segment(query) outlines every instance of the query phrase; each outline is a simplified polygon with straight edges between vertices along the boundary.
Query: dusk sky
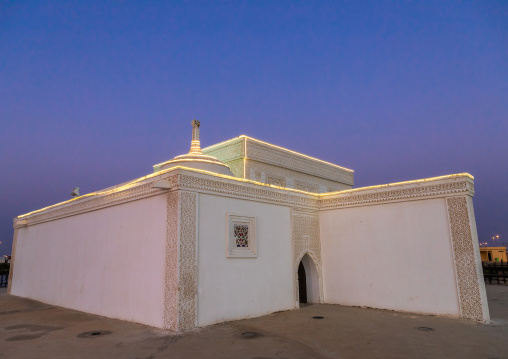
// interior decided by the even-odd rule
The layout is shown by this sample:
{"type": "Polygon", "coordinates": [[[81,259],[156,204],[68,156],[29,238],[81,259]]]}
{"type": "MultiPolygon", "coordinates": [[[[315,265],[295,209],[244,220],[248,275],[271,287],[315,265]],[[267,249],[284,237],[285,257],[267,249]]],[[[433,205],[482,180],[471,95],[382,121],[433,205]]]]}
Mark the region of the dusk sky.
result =
{"type": "Polygon", "coordinates": [[[475,177],[474,205],[480,242],[499,245],[508,241],[508,1],[365,2],[313,1],[110,1],[1,1],[0,6],[0,224],[0,255],[12,253],[12,217],[71,198],[70,191],[79,185],[81,195],[149,174],[153,165],[189,151],[192,119],[201,121],[201,143],[203,147],[244,134],[356,170],[354,187],[358,187],[467,172],[475,177]],[[492,235],[500,235],[499,243],[491,241],[492,235]]]}

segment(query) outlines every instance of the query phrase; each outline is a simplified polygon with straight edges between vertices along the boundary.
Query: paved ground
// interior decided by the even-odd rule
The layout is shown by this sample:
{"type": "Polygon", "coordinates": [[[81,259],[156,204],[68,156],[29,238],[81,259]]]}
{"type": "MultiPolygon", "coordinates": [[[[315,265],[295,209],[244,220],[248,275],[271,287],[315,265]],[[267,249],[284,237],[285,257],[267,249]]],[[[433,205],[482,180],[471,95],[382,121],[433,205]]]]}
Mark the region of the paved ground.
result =
{"type": "Polygon", "coordinates": [[[484,325],[438,317],[406,314],[397,312],[330,305],[313,305],[298,310],[277,313],[263,317],[211,326],[186,335],[179,335],[145,326],[96,316],[7,295],[5,289],[0,289],[0,359],[37,358],[133,358],[146,359],[169,358],[241,358],[260,359],[285,358],[508,358],[508,285],[487,285],[492,324],[484,325]],[[106,331],[104,335],[79,335],[83,333],[106,331]],[[257,334],[254,338],[241,336],[246,332],[253,332],[257,334]],[[312,319],[321,315],[325,319],[312,319]],[[423,331],[418,327],[432,328],[423,331]]]}

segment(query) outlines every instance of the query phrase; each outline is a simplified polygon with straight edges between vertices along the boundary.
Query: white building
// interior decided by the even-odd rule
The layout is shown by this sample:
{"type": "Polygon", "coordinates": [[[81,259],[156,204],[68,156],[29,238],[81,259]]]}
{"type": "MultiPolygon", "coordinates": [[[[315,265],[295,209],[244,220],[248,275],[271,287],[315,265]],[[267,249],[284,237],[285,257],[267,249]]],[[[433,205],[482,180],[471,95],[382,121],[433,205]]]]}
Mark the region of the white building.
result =
{"type": "Polygon", "coordinates": [[[11,294],[82,311],[179,331],[221,322],[298,308],[303,295],[309,302],[361,306],[454,317],[483,322],[489,320],[473,208],[473,177],[467,173],[363,188],[352,189],[354,171],[246,136],[241,136],[201,150],[199,146],[199,122],[193,120],[193,138],[190,153],[154,166],[155,172],[137,180],[85,195],[17,217],[14,221],[13,267],[9,290],[11,294]],[[362,251],[362,261],[351,254],[362,251]]]}

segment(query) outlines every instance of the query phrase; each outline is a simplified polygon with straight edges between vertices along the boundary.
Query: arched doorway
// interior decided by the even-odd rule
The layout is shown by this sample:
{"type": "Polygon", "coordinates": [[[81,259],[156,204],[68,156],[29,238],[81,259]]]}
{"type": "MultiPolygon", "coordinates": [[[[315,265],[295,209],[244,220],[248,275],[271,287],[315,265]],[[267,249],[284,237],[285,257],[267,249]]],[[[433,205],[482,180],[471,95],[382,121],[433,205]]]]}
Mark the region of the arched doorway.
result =
{"type": "Polygon", "coordinates": [[[302,258],[299,264],[298,271],[298,283],[299,303],[320,303],[320,299],[319,278],[318,272],[315,264],[313,260],[309,255],[310,254],[305,254],[302,258]]]}
{"type": "Polygon", "coordinates": [[[301,261],[298,268],[298,279],[299,299],[299,303],[303,304],[308,302],[307,301],[307,293],[306,278],[306,274],[303,263],[301,261]]]}

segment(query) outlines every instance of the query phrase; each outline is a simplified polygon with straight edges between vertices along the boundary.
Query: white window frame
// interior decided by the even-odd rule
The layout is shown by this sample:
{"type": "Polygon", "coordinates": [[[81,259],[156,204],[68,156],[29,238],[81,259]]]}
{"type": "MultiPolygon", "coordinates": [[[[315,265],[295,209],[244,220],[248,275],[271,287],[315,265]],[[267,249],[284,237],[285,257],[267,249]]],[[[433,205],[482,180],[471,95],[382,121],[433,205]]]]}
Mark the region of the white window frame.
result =
{"type": "Polygon", "coordinates": [[[257,258],[256,228],[256,217],[232,213],[226,213],[226,256],[229,258],[257,258]],[[234,224],[248,224],[248,247],[244,247],[240,248],[236,247],[234,232],[234,224]]]}

